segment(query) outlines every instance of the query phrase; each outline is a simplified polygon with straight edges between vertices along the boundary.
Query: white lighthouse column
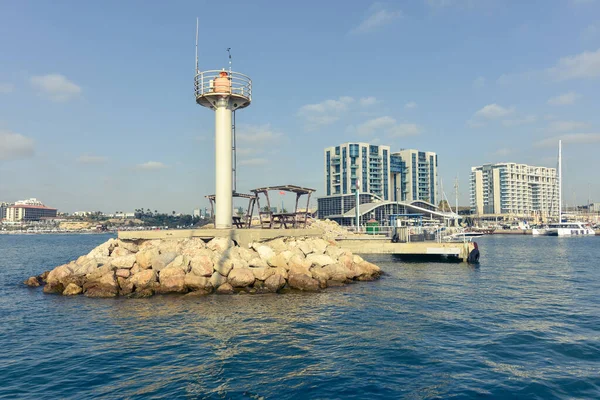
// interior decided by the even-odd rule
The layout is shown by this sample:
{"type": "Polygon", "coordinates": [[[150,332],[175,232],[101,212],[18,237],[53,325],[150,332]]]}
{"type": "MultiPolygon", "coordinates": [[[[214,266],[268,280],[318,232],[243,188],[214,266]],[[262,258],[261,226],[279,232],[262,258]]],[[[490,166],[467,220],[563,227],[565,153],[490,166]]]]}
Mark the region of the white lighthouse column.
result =
{"type": "Polygon", "coordinates": [[[232,212],[233,207],[232,190],[232,111],[229,105],[229,97],[219,99],[216,105],[215,120],[215,149],[216,193],[215,203],[216,207],[215,220],[215,228],[220,229],[228,229],[232,228],[232,212]]]}

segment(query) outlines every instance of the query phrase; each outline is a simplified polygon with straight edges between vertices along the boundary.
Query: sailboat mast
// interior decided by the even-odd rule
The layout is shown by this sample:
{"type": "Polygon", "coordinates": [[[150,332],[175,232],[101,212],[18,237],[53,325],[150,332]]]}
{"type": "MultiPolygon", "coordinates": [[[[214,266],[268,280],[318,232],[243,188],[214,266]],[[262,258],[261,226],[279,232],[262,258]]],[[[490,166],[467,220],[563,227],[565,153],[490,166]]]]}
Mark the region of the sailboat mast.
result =
{"type": "Polygon", "coordinates": [[[559,140],[559,144],[558,165],[558,180],[559,186],[558,190],[559,204],[559,218],[558,223],[562,223],[562,140],[559,140]]]}

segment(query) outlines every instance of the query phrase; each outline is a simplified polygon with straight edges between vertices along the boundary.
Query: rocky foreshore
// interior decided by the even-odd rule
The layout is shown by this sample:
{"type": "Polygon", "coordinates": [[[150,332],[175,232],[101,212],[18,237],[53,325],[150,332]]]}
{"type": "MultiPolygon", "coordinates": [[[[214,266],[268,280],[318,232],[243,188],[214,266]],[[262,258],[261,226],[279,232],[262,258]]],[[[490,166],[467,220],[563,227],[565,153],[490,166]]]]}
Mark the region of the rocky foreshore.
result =
{"type": "Polygon", "coordinates": [[[74,261],[57,267],[38,276],[31,277],[23,283],[30,286],[44,286],[43,291],[67,296],[83,294],[89,297],[147,297],[157,294],[177,293],[191,295],[247,293],[274,293],[291,289],[296,290],[315,291],[356,281],[376,280],[382,273],[379,267],[341,248],[333,241],[317,238],[279,238],[265,242],[253,243],[247,248],[237,246],[231,239],[221,237],[206,242],[199,238],[181,239],[141,240],[132,241],[117,239],[111,239],[74,261]]]}

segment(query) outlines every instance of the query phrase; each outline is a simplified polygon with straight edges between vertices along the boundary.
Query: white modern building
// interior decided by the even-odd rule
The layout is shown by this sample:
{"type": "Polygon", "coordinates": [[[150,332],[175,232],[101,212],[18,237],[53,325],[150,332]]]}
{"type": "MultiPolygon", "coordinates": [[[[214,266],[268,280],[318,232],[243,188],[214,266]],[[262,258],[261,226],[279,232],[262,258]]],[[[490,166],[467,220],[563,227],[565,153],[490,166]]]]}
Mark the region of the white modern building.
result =
{"type": "Polygon", "coordinates": [[[407,149],[392,153],[389,146],[358,142],[354,143],[345,143],[338,146],[324,148],[324,158],[325,190],[326,196],[337,196],[355,193],[357,178],[360,186],[359,191],[363,193],[373,194],[384,200],[410,202],[420,200],[435,204],[439,201],[438,197],[437,184],[438,173],[437,168],[438,162],[436,153],[407,149]]]}
{"type": "Polygon", "coordinates": [[[472,212],[481,217],[538,217],[544,220],[558,215],[558,209],[559,205],[558,196],[559,189],[556,168],[551,168],[512,163],[496,163],[471,168],[470,187],[470,203],[472,212]]]}

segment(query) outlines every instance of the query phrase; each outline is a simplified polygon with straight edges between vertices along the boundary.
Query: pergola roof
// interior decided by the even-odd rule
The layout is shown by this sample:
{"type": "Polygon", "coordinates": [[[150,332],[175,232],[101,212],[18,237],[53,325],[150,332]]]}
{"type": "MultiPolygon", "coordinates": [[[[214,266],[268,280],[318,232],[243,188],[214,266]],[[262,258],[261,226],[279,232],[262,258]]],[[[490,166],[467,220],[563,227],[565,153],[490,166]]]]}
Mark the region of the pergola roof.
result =
{"type": "MultiPolygon", "coordinates": [[[[243,193],[233,192],[232,195],[234,197],[244,198],[251,199],[255,199],[256,197],[256,195],[251,194],[247,194],[243,193]]],[[[215,194],[211,194],[211,195],[204,196],[207,198],[214,201],[216,196],[215,194]]]]}
{"type": "Polygon", "coordinates": [[[292,192],[298,194],[308,194],[312,193],[316,191],[315,189],[305,188],[294,185],[283,185],[279,186],[271,186],[260,188],[250,190],[256,194],[261,193],[265,193],[272,190],[276,190],[287,191],[292,192]]]}

